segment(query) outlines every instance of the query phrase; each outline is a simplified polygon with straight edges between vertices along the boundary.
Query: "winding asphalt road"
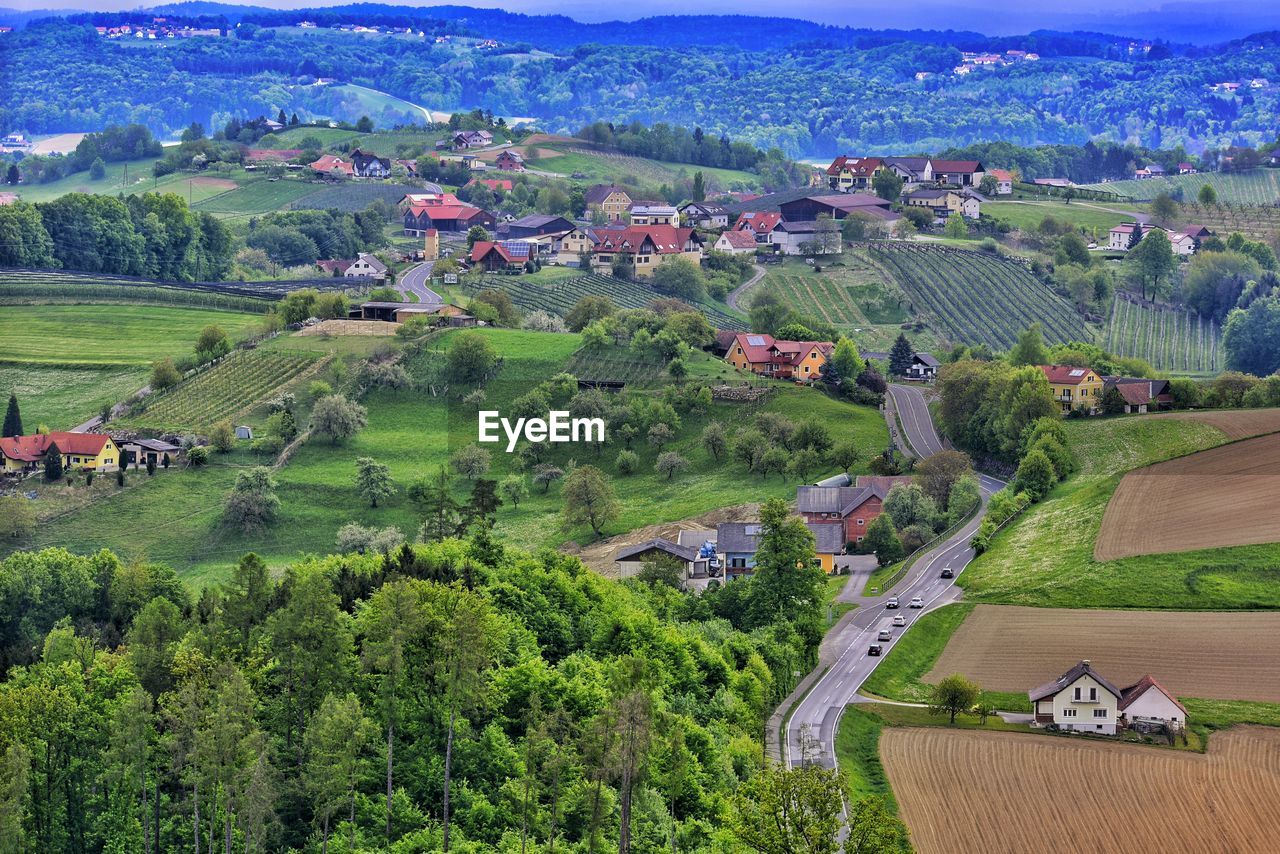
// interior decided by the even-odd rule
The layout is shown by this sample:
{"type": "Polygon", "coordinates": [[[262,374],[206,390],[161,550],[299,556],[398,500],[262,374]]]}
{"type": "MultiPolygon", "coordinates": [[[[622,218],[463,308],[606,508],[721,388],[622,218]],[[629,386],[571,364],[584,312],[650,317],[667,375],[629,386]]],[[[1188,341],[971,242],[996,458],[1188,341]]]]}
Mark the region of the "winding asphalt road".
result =
{"type": "Polygon", "coordinates": [[[426,261],[405,271],[397,288],[403,292],[416,294],[420,303],[440,303],[444,302],[443,298],[428,286],[435,261],[426,261]]]}
{"type": "MultiPolygon", "coordinates": [[[[783,759],[792,767],[811,763],[835,768],[834,740],[840,716],[847,704],[867,701],[858,691],[883,658],[868,656],[868,649],[883,628],[892,632],[892,639],[879,643],[887,656],[895,643],[926,612],[956,600],[961,595],[953,579],[941,579],[941,570],[949,567],[957,578],[975,555],[969,544],[981,521],[982,510],[970,522],[921,557],[891,592],[902,603],[899,609],[884,608],[890,594],[858,598],[859,610],[823,646],[836,652],[834,662],[828,657],[819,667],[828,667],[794,708],[786,724],[785,739],[782,746],[783,759]],[[892,627],[894,616],[901,615],[906,622],[906,627],[892,627]],[[916,610],[908,607],[914,596],[921,599],[924,606],[916,610]]],[[[890,390],[901,413],[907,440],[924,457],[943,448],[918,388],[893,385],[890,390]]],[[[983,511],[991,495],[1005,485],[1003,481],[985,476],[979,476],[983,511]]]]}

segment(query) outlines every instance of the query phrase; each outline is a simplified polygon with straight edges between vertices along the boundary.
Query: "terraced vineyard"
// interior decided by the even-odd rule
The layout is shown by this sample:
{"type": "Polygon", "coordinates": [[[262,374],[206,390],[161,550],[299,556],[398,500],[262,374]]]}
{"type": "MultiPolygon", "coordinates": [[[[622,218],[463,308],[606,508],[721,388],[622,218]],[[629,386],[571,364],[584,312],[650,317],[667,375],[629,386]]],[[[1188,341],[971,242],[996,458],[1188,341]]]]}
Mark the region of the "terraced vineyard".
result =
{"type": "MultiPolygon", "coordinates": [[[[581,297],[588,295],[606,296],[621,308],[645,308],[651,301],[666,297],[646,285],[600,274],[592,274],[581,277],[542,283],[523,277],[485,276],[480,287],[506,290],[515,304],[526,310],[542,309],[565,317],[581,297]]],[[[711,325],[719,329],[746,330],[746,322],[708,303],[691,304],[704,313],[711,325]]]]}
{"type": "Polygon", "coordinates": [[[1205,173],[1189,175],[1174,175],[1158,178],[1118,181],[1082,186],[1086,189],[1109,191],[1141,201],[1151,200],[1161,192],[1172,192],[1181,187],[1185,199],[1189,201],[1196,198],[1202,186],[1208,184],[1214,188],[1219,201],[1247,205],[1271,205],[1280,199],[1280,170],[1261,168],[1244,172],[1232,173],[1205,173]]]}
{"type": "Polygon", "coordinates": [[[1160,370],[1196,373],[1211,373],[1221,369],[1221,338],[1218,324],[1195,313],[1171,308],[1162,308],[1136,304],[1117,295],[1113,302],[1108,331],[1106,349],[1117,355],[1144,359],[1160,370]]]}
{"type": "Polygon", "coordinates": [[[1051,344],[1087,338],[1084,323],[1072,305],[1031,274],[1024,265],[982,252],[898,242],[871,245],[870,256],[891,272],[914,303],[915,313],[927,316],[940,334],[956,343],[985,343],[999,351],[1012,347],[1018,334],[1035,322],[1041,323],[1045,340],[1051,344]]]}
{"type": "Polygon", "coordinates": [[[293,350],[285,351],[235,351],[212,368],[182,383],[169,392],[155,396],[140,415],[128,419],[132,425],[179,430],[206,429],[221,420],[233,418],[273,396],[281,387],[297,378],[317,363],[325,355],[318,352],[293,350]]]}

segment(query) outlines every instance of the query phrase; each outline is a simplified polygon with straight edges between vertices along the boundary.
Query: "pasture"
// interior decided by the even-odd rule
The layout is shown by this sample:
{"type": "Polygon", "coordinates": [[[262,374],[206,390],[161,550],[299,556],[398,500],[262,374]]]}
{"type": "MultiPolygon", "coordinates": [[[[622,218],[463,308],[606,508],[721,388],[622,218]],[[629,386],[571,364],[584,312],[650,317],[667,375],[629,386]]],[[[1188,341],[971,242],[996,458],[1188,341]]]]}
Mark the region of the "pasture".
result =
{"type": "Polygon", "coordinates": [[[288,207],[293,203],[322,189],[321,185],[303,180],[297,177],[284,178],[275,182],[261,176],[220,193],[205,198],[195,204],[194,209],[221,216],[261,214],[288,207]]]}
{"type": "Polygon", "coordinates": [[[1280,513],[1275,512],[1280,500],[1280,433],[1246,440],[1125,473],[1107,507],[1094,551],[1095,560],[1104,561],[1126,557],[1255,544],[1280,542],[1280,513]]]}
{"type": "Polygon", "coordinates": [[[592,148],[579,141],[568,140],[553,142],[540,142],[532,146],[533,159],[528,162],[530,168],[554,172],[567,176],[573,173],[582,173],[591,181],[610,181],[632,176],[653,184],[668,183],[681,178],[691,178],[696,171],[702,172],[711,190],[753,189],[761,186],[759,176],[745,171],[659,161],[625,154],[615,151],[592,148]]]}
{"type": "Polygon", "coordinates": [[[923,681],[932,685],[954,672],[962,674],[988,690],[1020,694],[1057,676],[1085,658],[1121,689],[1149,673],[1175,696],[1280,703],[1280,612],[1240,613],[1047,609],[1010,606],[977,605],[956,629],[923,681]]]}
{"type": "Polygon", "coordinates": [[[0,362],[54,364],[81,366],[148,366],[156,359],[182,356],[192,351],[197,337],[205,326],[216,323],[234,340],[253,330],[261,321],[253,315],[204,309],[148,306],[61,305],[6,306],[0,314],[0,362]]]}
{"type": "Polygon", "coordinates": [[[983,213],[1007,222],[1023,231],[1034,231],[1047,216],[1070,222],[1100,242],[1105,242],[1108,231],[1123,221],[1133,221],[1134,215],[1132,211],[1104,203],[1078,200],[1068,204],[1062,201],[1038,201],[1034,200],[1002,201],[997,199],[985,204],[983,213]]]}
{"type": "Polygon", "coordinates": [[[1214,736],[1206,754],[1072,738],[934,728],[886,728],[879,738],[880,758],[916,850],[923,853],[965,851],[1018,852],[1139,850],[1194,854],[1206,851],[1273,851],[1280,847],[1280,829],[1274,821],[1273,808],[1280,798],[1280,730],[1245,726],[1214,736]]]}
{"type": "Polygon", "coordinates": [[[1138,304],[1117,295],[1113,301],[1107,330],[1106,349],[1115,355],[1143,359],[1159,370],[1187,373],[1214,373],[1222,369],[1221,333],[1216,321],[1204,318],[1193,312],[1138,304]]]}
{"type": "MultiPolygon", "coordinates": [[[[1081,463],[1081,471],[1056,487],[1047,497],[1010,523],[958,579],[969,601],[1054,607],[1225,609],[1280,607],[1280,590],[1274,582],[1278,551],[1276,545],[1250,545],[1098,561],[1093,550],[1109,500],[1126,471],[1222,445],[1234,438],[1205,418],[1177,414],[1064,421],[1069,444],[1081,463]]],[[[1217,414],[1225,423],[1236,419],[1235,431],[1269,432],[1275,430],[1273,416],[1241,411],[1217,414]]]]}
{"type": "MultiPolygon", "coordinates": [[[[53,430],[66,430],[83,422],[97,413],[107,404],[115,404],[136,392],[148,382],[149,369],[139,366],[73,367],[43,364],[20,364],[0,362],[0,397],[6,398],[11,390],[19,399],[25,430],[32,433],[41,424],[53,430]]],[[[9,309],[0,311],[1,316],[9,309]]]]}
{"type": "Polygon", "coordinates": [[[1011,348],[1020,332],[1039,321],[1047,344],[1076,340],[1088,340],[1084,322],[1073,306],[1033,275],[1023,263],[987,253],[899,242],[884,242],[869,251],[870,258],[894,276],[902,290],[911,298],[913,314],[928,321],[943,339],[971,344],[985,343],[998,351],[1011,348]]]}
{"type": "Polygon", "coordinates": [[[1259,168],[1248,171],[1230,173],[1210,172],[1188,175],[1176,175],[1138,180],[1114,181],[1101,184],[1082,185],[1083,188],[1107,191],[1148,202],[1161,192],[1173,194],[1180,189],[1185,200],[1194,200],[1204,185],[1212,186],[1219,201],[1234,204],[1266,206],[1280,200],[1280,169],[1259,168]]]}

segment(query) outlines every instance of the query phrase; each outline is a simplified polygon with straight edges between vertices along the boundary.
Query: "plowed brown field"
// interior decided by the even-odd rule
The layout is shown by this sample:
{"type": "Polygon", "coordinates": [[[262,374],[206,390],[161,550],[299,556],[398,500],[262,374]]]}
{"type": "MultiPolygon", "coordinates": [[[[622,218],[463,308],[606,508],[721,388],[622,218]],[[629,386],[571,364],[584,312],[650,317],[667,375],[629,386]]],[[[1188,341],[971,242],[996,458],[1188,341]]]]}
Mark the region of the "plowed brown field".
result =
{"type": "Polygon", "coordinates": [[[1081,852],[1159,852],[1163,854],[1218,852],[1280,852],[1280,824],[1274,817],[1280,800],[1280,730],[1244,726],[1212,737],[1207,755],[1075,738],[955,730],[886,728],[880,739],[881,758],[912,840],[918,852],[1024,852],[1077,854],[1081,852]]]}
{"type": "Polygon", "coordinates": [[[1279,542],[1280,534],[1280,435],[1268,435],[1231,444],[1139,469],[1126,473],[1108,504],[1095,545],[1094,559],[1102,561],[1139,555],[1169,553],[1229,546],[1279,542]]]}
{"type": "Polygon", "coordinates": [[[1175,696],[1280,703],[1280,612],[1182,612],[1048,609],[1012,606],[978,605],[955,632],[925,681],[933,684],[951,673],[962,673],[989,691],[1022,692],[1051,680],[1082,659],[1089,659],[1103,675],[1122,689],[1149,673],[1175,696]]]}
{"type": "Polygon", "coordinates": [[[1216,427],[1232,439],[1242,439],[1280,431],[1280,408],[1249,410],[1227,410],[1195,412],[1162,413],[1149,416],[1153,418],[1198,421],[1216,427]]]}

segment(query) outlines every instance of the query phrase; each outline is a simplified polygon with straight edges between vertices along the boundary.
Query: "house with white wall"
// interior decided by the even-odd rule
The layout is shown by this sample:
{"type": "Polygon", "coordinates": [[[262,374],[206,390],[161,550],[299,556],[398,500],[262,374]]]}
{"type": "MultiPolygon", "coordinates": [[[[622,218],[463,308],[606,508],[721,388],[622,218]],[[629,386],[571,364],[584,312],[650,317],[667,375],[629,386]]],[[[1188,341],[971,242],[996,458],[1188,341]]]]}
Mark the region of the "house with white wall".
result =
{"type": "Polygon", "coordinates": [[[1054,725],[1064,730],[1110,735],[1116,735],[1122,692],[1094,670],[1089,660],[1082,660],[1060,677],[1028,692],[1032,704],[1034,724],[1040,726],[1054,725]]]}

